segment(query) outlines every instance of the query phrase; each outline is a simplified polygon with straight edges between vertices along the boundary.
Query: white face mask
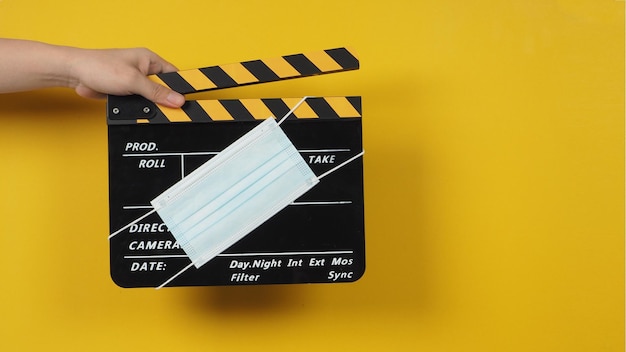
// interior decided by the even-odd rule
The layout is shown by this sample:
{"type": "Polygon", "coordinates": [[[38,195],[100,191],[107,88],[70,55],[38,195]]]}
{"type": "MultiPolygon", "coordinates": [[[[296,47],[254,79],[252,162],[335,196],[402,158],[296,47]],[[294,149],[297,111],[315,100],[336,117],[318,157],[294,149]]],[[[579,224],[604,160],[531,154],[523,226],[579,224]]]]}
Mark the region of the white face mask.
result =
{"type": "Polygon", "coordinates": [[[225,250],[317,184],[319,180],[273,118],[264,121],[186,177],[150,202],[181,247],[190,258],[194,266],[198,268],[225,250]]]}

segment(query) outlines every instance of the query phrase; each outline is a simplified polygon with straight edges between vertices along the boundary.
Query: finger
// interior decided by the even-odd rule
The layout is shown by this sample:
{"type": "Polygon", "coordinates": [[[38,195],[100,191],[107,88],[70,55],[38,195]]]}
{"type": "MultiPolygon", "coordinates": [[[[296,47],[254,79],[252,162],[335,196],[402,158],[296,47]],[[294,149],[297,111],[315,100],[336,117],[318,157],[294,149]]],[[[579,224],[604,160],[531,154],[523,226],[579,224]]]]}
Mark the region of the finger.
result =
{"type": "Polygon", "coordinates": [[[154,82],[143,76],[135,92],[156,103],[167,107],[178,108],[184,104],[185,100],[184,96],[164,86],[154,82]]]}

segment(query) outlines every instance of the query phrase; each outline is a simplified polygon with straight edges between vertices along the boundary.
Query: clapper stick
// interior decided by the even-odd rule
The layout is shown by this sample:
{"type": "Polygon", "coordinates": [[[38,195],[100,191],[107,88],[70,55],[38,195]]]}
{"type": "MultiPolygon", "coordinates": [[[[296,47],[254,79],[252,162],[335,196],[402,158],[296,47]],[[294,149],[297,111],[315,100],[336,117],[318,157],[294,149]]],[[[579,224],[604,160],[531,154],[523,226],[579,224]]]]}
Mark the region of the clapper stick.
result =
{"type": "MultiPolygon", "coordinates": [[[[149,76],[153,81],[164,85],[182,94],[187,94],[234,87],[319,75],[359,69],[359,61],[355,54],[347,48],[337,48],[311,52],[243,62],[158,74],[149,76]]],[[[135,95],[122,97],[109,95],[107,107],[110,125],[116,121],[143,119],[138,122],[148,122],[158,116],[159,111],[167,116],[170,121],[189,121],[194,114],[184,110],[189,109],[198,110],[197,104],[188,102],[182,109],[169,109],[155,104],[140,96],[135,95]]]]}

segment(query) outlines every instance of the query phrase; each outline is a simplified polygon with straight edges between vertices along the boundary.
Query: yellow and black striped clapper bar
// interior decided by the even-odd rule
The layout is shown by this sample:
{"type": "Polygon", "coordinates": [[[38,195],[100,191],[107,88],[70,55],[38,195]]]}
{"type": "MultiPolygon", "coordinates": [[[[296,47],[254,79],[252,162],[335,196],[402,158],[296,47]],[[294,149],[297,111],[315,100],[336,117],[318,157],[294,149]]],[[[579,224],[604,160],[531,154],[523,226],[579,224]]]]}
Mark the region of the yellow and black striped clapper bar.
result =
{"type": "MultiPolygon", "coordinates": [[[[149,76],[152,80],[169,87],[182,94],[186,94],[247,85],[346,71],[359,69],[359,62],[355,54],[347,48],[336,48],[307,53],[290,55],[272,58],[165,73],[149,76]]],[[[156,105],[141,96],[109,96],[107,107],[108,124],[126,124],[130,120],[134,120],[138,123],[196,122],[241,119],[264,119],[270,116],[283,116],[300,99],[244,99],[187,101],[181,109],[171,109],[156,105]]],[[[360,117],[360,97],[309,98],[306,105],[301,107],[295,114],[295,118],[360,117]]]]}
{"type": "MultiPolygon", "coordinates": [[[[120,287],[157,287],[189,265],[189,260],[156,212],[152,212],[150,201],[212,158],[263,120],[272,117],[280,119],[297,107],[280,126],[316,175],[328,175],[312,189],[238,242],[198,269],[187,270],[166,286],[193,286],[352,282],[358,280],[365,272],[363,160],[353,158],[363,150],[362,137],[361,98],[357,96],[294,98],[226,99],[220,100],[188,100],[179,110],[158,106],[139,96],[119,97],[109,95],[107,108],[108,131],[110,254],[111,278],[120,287]]],[[[184,94],[359,69],[359,62],[353,51],[343,48],[153,75],[152,79],[184,94]]]]}

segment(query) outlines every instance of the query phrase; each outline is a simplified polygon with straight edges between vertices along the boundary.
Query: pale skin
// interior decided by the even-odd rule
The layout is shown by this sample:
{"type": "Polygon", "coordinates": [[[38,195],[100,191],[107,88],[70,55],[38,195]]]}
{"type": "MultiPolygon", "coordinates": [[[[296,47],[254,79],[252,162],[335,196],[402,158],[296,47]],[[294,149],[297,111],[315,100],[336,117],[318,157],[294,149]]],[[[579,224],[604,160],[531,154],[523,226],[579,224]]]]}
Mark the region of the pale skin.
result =
{"type": "Polygon", "coordinates": [[[116,49],[87,49],[54,45],[32,41],[0,38],[0,93],[10,93],[52,87],[67,87],[75,90],[78,95],[88,98],[104,98],[107,94],[118,95],[138,94],[160,105],[175,108],[182,106],[185,100],[184,96],[148,79],[146,75],[177,71],[176,67],[148,49],[142,48],[116,49]]]}

